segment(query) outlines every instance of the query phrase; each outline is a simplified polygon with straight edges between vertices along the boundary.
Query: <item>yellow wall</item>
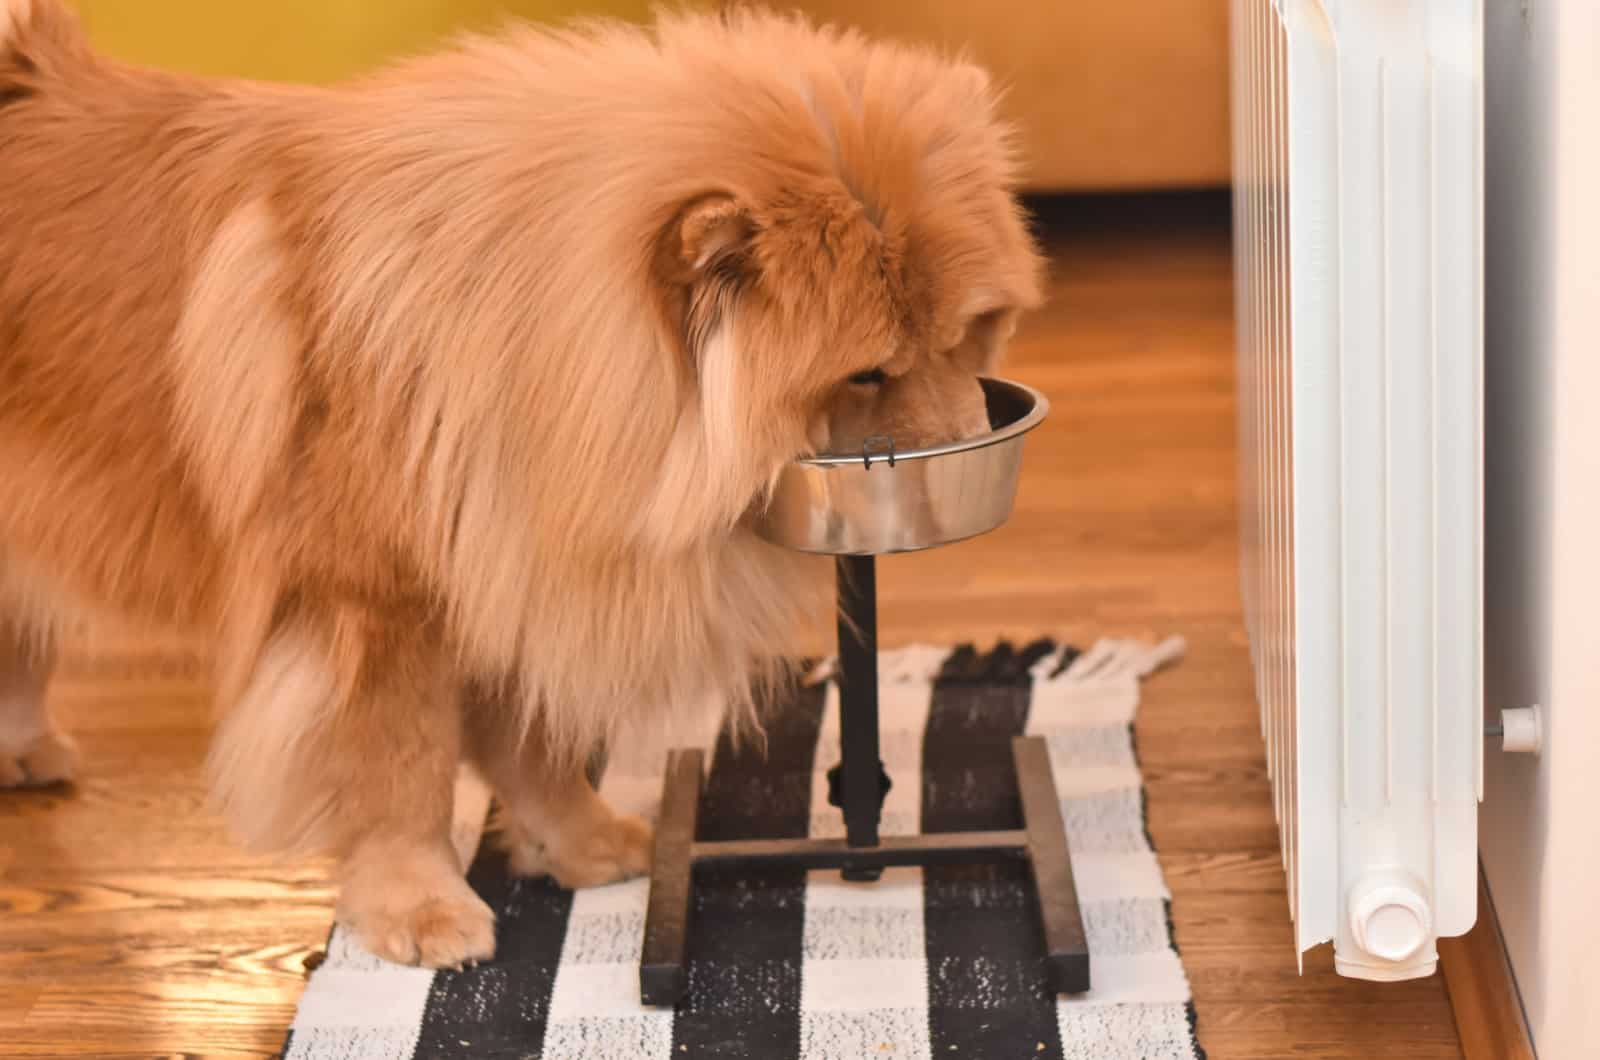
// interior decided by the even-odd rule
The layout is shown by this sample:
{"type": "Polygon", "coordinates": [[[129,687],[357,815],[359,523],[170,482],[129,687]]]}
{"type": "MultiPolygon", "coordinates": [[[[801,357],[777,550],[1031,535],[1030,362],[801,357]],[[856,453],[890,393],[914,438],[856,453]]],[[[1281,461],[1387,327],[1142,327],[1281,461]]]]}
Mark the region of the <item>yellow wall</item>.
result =
{"type": "Polygon", "coordinates": [[[101,48],[125,59],[175,70],[278,80],[326,82],[361,72],[397,55],[428,48],[454,29],[488,26],[506,15],[545,20],[597,14],[644,20],[656,5],[656,0],[67,0],[78,8],[92,38],[101,48]]]}

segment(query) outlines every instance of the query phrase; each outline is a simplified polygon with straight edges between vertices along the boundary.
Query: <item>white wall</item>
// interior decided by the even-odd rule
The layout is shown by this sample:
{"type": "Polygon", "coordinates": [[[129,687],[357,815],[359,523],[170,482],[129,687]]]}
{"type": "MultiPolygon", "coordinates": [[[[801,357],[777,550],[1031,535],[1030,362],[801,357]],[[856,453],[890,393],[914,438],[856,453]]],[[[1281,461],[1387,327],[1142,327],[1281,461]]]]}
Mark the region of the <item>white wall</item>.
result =
{"type": "Polygon", "coordinates": [[[1595,0],[1496,0],[1486,5],[1487,301],[1486,691],[1490,708],[1538,703],[1546,710],[1546,751],[1541,758],[1502,755],[1489,744],[1480,840],[1485,868],[1539,1055],[1546,1060],[1579,1060],[1600,1055],[1600,248],[1600,4],[1595,0]]]}

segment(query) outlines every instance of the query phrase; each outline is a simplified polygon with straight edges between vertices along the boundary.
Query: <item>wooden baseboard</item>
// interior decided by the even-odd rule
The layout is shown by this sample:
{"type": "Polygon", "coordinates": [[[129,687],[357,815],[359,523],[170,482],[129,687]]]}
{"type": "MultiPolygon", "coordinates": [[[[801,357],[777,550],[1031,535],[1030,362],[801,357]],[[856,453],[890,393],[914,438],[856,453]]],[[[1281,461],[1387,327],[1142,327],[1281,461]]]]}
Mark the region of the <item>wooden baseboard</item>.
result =
{"type": "Polygon", "coordinates": [[[1475,927],[1464,937],[1438,940],[1440,960],[1465,1060],[1536,1060],[1494,911],[1485,882],[1479,874],[1479,914],[1475,927]]]}

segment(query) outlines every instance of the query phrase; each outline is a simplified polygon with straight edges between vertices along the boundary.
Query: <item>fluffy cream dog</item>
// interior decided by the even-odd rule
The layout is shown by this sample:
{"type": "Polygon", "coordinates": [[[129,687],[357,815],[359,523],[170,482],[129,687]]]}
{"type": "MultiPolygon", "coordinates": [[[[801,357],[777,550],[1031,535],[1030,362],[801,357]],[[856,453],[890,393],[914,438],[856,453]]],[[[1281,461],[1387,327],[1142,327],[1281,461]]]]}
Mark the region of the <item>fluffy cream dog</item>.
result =
{"type": "Polygon", "coordinates": [[[975,372],[988,369],[1039,289],[1039,262],[1011,191],[1012,159],[987,78],[971,66],[770,15],[670,16],[648,31],[611,25],[479,37],[334,90],[209,81],[130,67],[95,53],[59,0],[0,0],[0,785],[49,782],[72,774],[72,747],[45,715],[44,688],[61,619],[102,613],[215,634],[220,720],[210,764],[221,803],[244,838],[264,848],[329,850],[340,859],[340,916],[381,957],[444,966],[492,954],[493,916],[465,883],[449,840],[453,775],[468,760],[492,782],[516,866],[583,887],[646,869],[650,830],[602,804],[583,776],[582,760],[618,726],[712,703],[743,712],[830,586],[825,572],[755,539],[744,523],[779,468],[797,455],[890,432],[902,449],[986,428],[975,372]]]}

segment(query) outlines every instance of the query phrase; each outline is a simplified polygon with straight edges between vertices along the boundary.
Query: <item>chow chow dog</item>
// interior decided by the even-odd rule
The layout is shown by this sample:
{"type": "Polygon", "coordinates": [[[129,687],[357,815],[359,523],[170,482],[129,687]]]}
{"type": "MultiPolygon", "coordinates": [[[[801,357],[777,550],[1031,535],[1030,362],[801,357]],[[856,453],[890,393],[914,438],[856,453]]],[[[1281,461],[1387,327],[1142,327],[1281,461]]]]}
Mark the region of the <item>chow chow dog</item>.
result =
{"type": "Polygon", "coordinates": [[[0,0],[0,786],[48,783],[72,776],[76,752],[45,710],[45,688],[64,624],[112,618],[208,636],[219,716],[207,767],[218,804],[241,839],[266,850],[327,852],[338,860],[338,916],[374,954],[393,961],[448,967],[493,954],[493,915],[467,884],[450,839],[453,780],[465,762],[492,786],[513,868],[584,888],[647,870],[652,842],[648,824],[609,809],[586,780],[585,760],[620,728],[713,708],[746,717],[831,592],[826,568],[758,540],[748,525],[786,461],[888,434],[902,450],[988,430],[978,375],[993,370],[1021,314],[1040,301],[1041,263],[1015,190],[1016,156],[988,76],[962,61],[773,13],[667,14],[651,26],[505,27],[331,88],[201,79],[127,65],[95,51],[62,0],[0,0]]]}

